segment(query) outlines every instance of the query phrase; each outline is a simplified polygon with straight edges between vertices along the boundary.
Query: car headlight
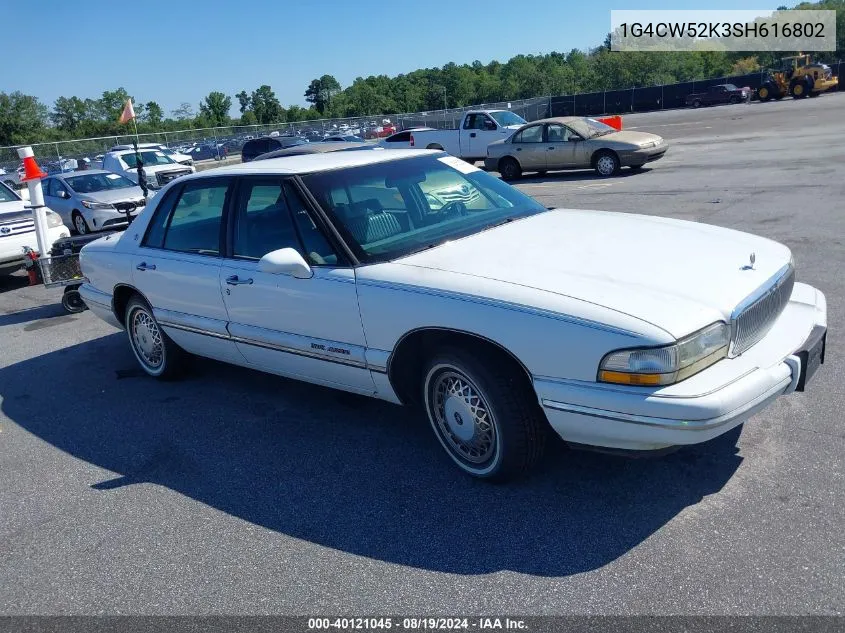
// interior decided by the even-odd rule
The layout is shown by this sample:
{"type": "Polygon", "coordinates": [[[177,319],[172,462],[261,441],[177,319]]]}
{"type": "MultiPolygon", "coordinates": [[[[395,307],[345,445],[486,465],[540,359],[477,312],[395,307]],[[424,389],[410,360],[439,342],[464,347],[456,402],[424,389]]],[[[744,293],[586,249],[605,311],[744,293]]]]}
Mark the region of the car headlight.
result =
{"type": "Polygon", "coordinates": [[[62,219],[60,215],[50,210],[47,210],[46,215],[46,219],[48,228],[53,228],[58,227],[63,225],[62,219]]]}
{"type": "Polygon", "coordinates": [[[83,200],[81,202],[83,206],[89,209],[113,209],[115,208],[112,204],[108,203],[102,203],[93,201],[83,200]]]}
{"type": "Polygon", "coordinates": [[[727,356],[730,339],[730,329],[727,324],[720,322],[711,325],[670,345],[659,347],[620,350],[609,353],[602,360],[599,367],[598,382],[644,386],[659,386],[677,383],[701,371],[727,356]]]}

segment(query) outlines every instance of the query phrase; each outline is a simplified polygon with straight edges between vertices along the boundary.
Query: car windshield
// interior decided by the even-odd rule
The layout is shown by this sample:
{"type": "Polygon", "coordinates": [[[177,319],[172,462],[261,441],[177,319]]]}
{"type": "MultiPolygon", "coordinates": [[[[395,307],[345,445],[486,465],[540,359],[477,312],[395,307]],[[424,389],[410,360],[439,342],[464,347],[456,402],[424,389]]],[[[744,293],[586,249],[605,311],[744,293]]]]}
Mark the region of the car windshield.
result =
{"type": "MultiPolygon", "coordinates": [[[[139,152],[143,165],[161,165],[172,164],[175,162],[161,151],[159,150],[143,150],[139,152]]],[[[134,152],[132,152],[121,155],[121,159],[130,167],[135,167],[135,156],[134,152]]]]}
{"type": "Polygon", "coordinates": [[[594,119],[586,118],[583,118],[567,122],[566,124],[581,136],[585,138],[589,138],[606,135],[618,131],[614,128],[594,119]]]}
{"type": "Polygon", "coordinates": [[[7,187],[4,183],[0,182],[0,202],[8,202],[19,201],[20,199],[11,189],[7,187]]]}
{"type": "Polygon", "coordinates": [[[725,89],[729,91],[734,91],[739,89],[734,85],[732,84],[725,84],[725,89]]]}
{"type": "Polygon", "coordinates": [[[490,116],[495,119],[498,124],[503,127],[525,125],[527,121],[514,113],[509,111],[499,111],[495,112],[490,112],[490,116]]]}
{"type": "Polygon", "coordinates": [[[536,201],[498,179],[451,156],[434,155],[422,157],[414,157],[360,167],[324,172],[303,176],[305,184],[327,212],[361,261],[371,263],[395,259],[482,231],[498,225],[547,210],[536,201]]]}
{"type": "Polygon", "coordinates": [[[132,181],[118,174],[111,173],[107,174],[103,173],[96,173],[70,177],[65,177],[65,181],[76,193],[90,193],[137,186],[132,181]]]}

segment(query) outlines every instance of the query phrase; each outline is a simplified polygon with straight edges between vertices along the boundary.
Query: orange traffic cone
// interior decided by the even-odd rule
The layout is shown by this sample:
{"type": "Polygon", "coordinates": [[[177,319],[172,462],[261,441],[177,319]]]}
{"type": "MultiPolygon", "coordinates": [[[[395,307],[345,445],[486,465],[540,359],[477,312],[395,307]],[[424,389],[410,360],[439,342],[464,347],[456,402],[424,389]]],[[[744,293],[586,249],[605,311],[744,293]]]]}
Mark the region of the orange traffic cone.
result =
{"type": "Polygon", "coordinates": [[[610,126],[620,131],[623,129],[622,117],[618,115],[604,117],[598,119],[600,122],[610,126]]]}
{"type": "Polygon", "coordinates": [[[40,169],[35,160],[34,155],[30,148],[29,155],[23,157],[23,164],[25,173],[23,178],[21,178],[21,182],[25,182],[33,180],[38,180],[46,177],[48,175],[40,169]]]}

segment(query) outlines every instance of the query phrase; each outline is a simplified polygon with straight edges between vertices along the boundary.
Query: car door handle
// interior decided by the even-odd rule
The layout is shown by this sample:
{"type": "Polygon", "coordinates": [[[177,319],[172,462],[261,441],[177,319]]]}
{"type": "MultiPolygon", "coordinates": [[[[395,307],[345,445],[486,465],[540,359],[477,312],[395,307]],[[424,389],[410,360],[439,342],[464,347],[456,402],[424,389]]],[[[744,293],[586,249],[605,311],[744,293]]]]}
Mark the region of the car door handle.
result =
{"type": "Polygon", "coordinates": [[[516,150],[517,151],[522,151],[522,148],[521,147],[517,147],[516,150]]]}
{"type": "Polygon", "coordinates": [[[246,284],[248,285],[253,283],[253,278],[245,279],[241,279],[236,275],[234,275],[229,277],[225,280],[227,284],[232,285],[239,285],[246,284]]]}
{"type": "Polygon", "coordinates": [[[551,150],[557,149],[553,146],[551,146],[546,149],[551,150]]]}
{"type": "Polygon", "coordinates": [[[141,271],[152,270],[156,270],[156,265],[153,264],[149,265],[145,262],[139,263],[141,264],[136,265],[136,270],[141,271]]]}
{"type": "Polygon", "coordinates": [[[477,137],[475,132],[471,132],[473,133],[470,133],[470,137],[473,138],[477,137]]]}

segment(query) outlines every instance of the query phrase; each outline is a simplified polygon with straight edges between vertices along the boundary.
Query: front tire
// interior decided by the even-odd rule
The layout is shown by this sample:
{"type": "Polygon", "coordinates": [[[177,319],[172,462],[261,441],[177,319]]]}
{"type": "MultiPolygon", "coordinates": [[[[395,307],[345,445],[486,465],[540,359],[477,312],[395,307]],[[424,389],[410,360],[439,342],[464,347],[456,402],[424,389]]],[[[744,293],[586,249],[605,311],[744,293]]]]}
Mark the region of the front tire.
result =
{"type": "Polygon", "coordinates": [[[131,348],[142,369],[150,376],[163,380],[168,380],[181,376],[184,372],[187,357],[186,353],[173,342],[161,328],[157,322],[149,305],[137,295],[129,300],[126,310],[125,325],[131,348]]]}
{"type": "Polygon", "coordinates": [[[74,228],[79,235],[85,235],[91,232],[89,228],[85,219],[79,211],[74,211],[72,215],[72,223],[74,228]]]}
{"type": "Polygon", "coordinates": [[[518,162],[513,157],[506,157],[499,161],[498,170],[503,180],[507,181],[519,179],[522,174],[522,169],[518,162]]]}
{"type": "Polygon", "coordinates": [[[618,156],[613,152],[605,150],[597,154],[594,163],[594,167],[599,176],[606,177],[615,175],[619,172],[620,166],[620,162],[618,156]]]}
{"type": "Polygon", "coordinates": [[[530,471],[542,458],[547,432],[546,423],[531,387],[497,358],[491,355],[450,347],[435,354],[424,370],[423,394],[426,413],[437,438],[455,464],[466,473],[477,478],[500,482],[516,478],[530,471]]]}
{"type": "Polygon", "coordinates": [[[700,108],[702,104],[700,100],[699,99],[695,99],[692,104],[692,107],[698,109],[696,108],[700,108]]]}

